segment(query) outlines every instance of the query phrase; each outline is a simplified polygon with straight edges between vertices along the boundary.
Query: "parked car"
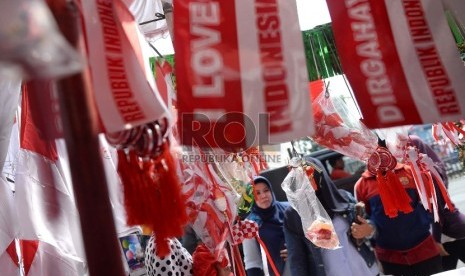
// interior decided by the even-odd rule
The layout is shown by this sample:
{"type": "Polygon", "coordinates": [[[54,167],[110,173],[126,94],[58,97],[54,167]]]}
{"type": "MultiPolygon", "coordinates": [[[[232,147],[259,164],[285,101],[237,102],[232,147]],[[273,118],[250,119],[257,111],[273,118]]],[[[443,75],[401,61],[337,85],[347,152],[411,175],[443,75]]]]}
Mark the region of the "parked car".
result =
{"type": "MultiPolygon", "coordinates": [[[[321,161],[325,169],[330,175],[332,168],[329,163],[330,159],[342,156],[345,163],[345,170],[353,175],[349,177],[335,180],[332,180],[339,189],[343,189],[353,194],[354,192],[354,185],[358,180],[365,169],[365,164],[361,161],[350,158],[339,153],[328,149],[324,149],[319,151],[311,153],[308,156],[315,158],[321,161]]],[[[289,171],[287,166],[280,167],[262,172],[261,175],[269,179],[270,181],[277,200],[282,201],[287,201],[286,194],[281,188],[281,184],[287,175],[289,171]]]]}

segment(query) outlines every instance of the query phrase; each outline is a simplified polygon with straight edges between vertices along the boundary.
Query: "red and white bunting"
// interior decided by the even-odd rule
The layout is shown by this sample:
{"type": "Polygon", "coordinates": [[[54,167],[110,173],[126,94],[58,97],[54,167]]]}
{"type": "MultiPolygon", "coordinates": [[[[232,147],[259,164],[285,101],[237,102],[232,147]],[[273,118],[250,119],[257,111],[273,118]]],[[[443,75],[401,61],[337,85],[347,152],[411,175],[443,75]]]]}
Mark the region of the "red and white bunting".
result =
{"type": "Polygon", "coordinates": [[[174,4],[175,15],[174,22],[174,35],[178,100],[178,108],[182,144],[190,145],[195,144],[204,147],[245,148],[259,144],[278,143],[313,134],[313,125],[308,94],[308,83],[302,37],[299,27],[295,0],[246,0],[224,1],[176,0],[174,4]]]}
{"type": "Polygon", "coordinates": [[[368,127],[377,128],[414,124],[431,123],[441,121],[455,121],[465,117],[465,69],[459,55],[458,50],[445,17],[441,1],[433,0],[343,0],[327,0],[332,20],[336,43],[344,71],[349,80],[364,117],[364,122],[368,127]]]}
{"type": "Polygon", "coordinates": [[[142,53],[138,38],[138,29],[130,12],[124,3],[120,0],[102,0],[98,1],[91,0],[87,1],[81,1],[86,32],[86,39],[88,51],[88,56],[97,105],[106,131],[111,132],[119,131],[159,119],[166,112],[166,107],[158,94],[151,86],[147,80],[142,53]]]}

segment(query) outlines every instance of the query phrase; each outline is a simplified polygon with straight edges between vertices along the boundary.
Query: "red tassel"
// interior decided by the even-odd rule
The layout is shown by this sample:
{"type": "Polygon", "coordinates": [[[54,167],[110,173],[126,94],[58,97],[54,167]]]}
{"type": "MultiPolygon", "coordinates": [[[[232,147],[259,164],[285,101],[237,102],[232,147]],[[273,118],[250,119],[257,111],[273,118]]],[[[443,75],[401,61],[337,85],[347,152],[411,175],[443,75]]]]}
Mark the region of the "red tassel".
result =
{"type": "Polygon", "coordinates": [[[380,197],[383,204],[384,211],[387,216],[391,218],[393,218],[397,216],[398,211],[396,207],[395,201],[390,192],[390,189],[382,172],[378,170],[377,173],[377,179],[380,197]]]}
{"type": "Polygon", "coordinates": [[[389,187],[391,191],[391,195],[393,195],[398,210],[404,213],[404,214],[412,212],[413,210],[412,206],[410,205],[411,199],[397,176],[393,171],[389,171],[386,173],[388,184],[389,182],[389,187]]]}
{"type": "Polygon", "coordinates": [[[162,154],[154,160],[150,159],[143,161],[138,157],[134,151],[129,151],[129,162],[123,150],[118,151],[119,160],[118,167],[118,172],[123,183],[124,190],[125,206],[127,214],[127,221],[128,225],[145,225],[151,228],[155,233],[157,240],[157,256],[164,257],[170,253],[169,243],[168,238],[182,236],[184,227],[188,221],[188,217],[186,211],[186,198],[182,196],[180,183],[176,171],[176,165],[169,150],[169,146],[166,143],[162,150],[162,154]]]}
{"type": "Polygon", "coordinates": [[[139,166],[137,158],[133,151],[129,151],[129,160],[124,150],[118,150],[118,173],[121,179],[123,186],[124,198],[124,202],[127,215],[127,221],[128,225],[138,225],[142,222],[139,218],[140,214],[143,209],[139,195],[140,186],[142,182],[141,178],[136,166],[139,166]]]}
{"type": "Polygon", "coordinates": [[[176,172],[176,164],[166,143],[160,156],[155,160],[151,160],[150,169],[146,171],[146,178],[150,187],[149,191],[153,193],[153,200],[151,201],[153,213],[147,218],[148,224],[153,230],[157,238],[157,256],[163,257],[170,253],[168,238],[182,236],[184,227],[188,222],[188,217],[186,211],[186,199],[181,192],[181,184],[176,172]]]}

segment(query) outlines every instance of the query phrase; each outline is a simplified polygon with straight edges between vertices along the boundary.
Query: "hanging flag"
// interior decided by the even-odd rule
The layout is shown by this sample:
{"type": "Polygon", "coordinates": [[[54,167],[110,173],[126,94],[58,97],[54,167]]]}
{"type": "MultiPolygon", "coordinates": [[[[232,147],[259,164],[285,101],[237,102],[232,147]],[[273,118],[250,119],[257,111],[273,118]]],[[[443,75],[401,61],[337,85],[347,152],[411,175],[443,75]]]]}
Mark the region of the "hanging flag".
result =
{"type": "Polygon", "coordinates": [[[344,71],[349,80],[364,117],[363,121],[369,128],[380,128],[410,124],[421,124],[442,121],[454,121],[465,118],[465,69],[446,19],[441,1],[433,0],[343,0],[327,0],[332,20],[336,43],[344,71]]]}
{"type": "MultiPolygon", "coordinates": [[[[66,156],[63,143],[56,145],[55,140],[44,140],[40,136],[32,118],[32,106],[23,101],[22,106],[20,145],[18,160],[16,167],[14,204],[16,209],[19,230],[18,238],[22,240],[40,241],[37,251],[38,255],[33,256],[46,256],[47,261],[42,260],[35,266],[40,266],[40,270],[47,271],[75,271],[71,274],[34,274],[38,275],[81,275],[86,272],[86,264],[83,247],[78,213],[70,183],[66,160],[61,156],[66,156]],[[62,265],[51,270],[47,265],[62,265]]],[[[31,259],[31,272],[34,265],[34,259],[31,259]]]]}
{"type": "Polygon", "coordinates": [[[202,147],[221,147],[225,149],[249,148],[254,145],[284,142],[312,134],[313,126],[307,87],[308,81],[302,37],[299,27],[295,0],[249,0],[221,1],[175,0],[174,36],[178,101],[178,111],[182,143],[186,145],[196,144],[202,147]]]}
{"type": "Polygon", "coordinates": [[[132,15],[125,4],[120,0],[108,1],[81,1],[83,14],[88,52],[88,57],[97,106],[104,126],[107,132],[116,132],[159,119],[166,111],[166,107],[158,93],[149,83],[147,79],[149,76],[144,68],[148,65],[148,61],[143,60],[141,46],[139,42],[140,33],[132,15]]]}

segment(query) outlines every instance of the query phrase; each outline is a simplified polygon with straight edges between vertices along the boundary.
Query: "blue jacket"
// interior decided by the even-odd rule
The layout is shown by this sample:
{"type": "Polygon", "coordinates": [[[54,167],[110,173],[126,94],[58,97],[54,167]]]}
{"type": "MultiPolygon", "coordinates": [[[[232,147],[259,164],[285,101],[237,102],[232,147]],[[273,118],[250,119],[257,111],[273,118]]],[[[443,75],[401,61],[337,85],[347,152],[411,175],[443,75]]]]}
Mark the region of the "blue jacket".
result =
{"type": "Polygon", "coordinates": [[[311,275],[326,276],[321,253],[321,249],[312,244],[304,235],[301,219],[296,210],[290,207],[285,210],[285,224],[284,231],[288,252],[288,261],[290,264],[290,269],[293,276],[302,276],[311,275]]]}
{"type": "MultiPolygon", "coordinates": [[[[275,200],[274,192],[273,195],[273,201],[270,207],[266,209],[262,209],[254,204],[251,212],[248,216],[247,219],[255,221],[259,226],[259,235],[266,246],[268,251],[270,254],[273,261],[280,273],[283,273],[285,265],[285,261],[280,257],[280,251],[286,248],[285,243],[284,231],[283,227],[284,223],[284,212],[290,205],[286,202],[279,202],[275,200]]],[[[260,176],[254,179],[254,183],[264,183],[272,190],[270,182],[264,177],[260,176]]],[[[259,275],[263,274],[255,274],[261,270],[253,269],[248,269],[246,274],[250,276],[259,275]]],[[[270,265],[268,264],[270,275],[274,275],[270,265]]]]}

